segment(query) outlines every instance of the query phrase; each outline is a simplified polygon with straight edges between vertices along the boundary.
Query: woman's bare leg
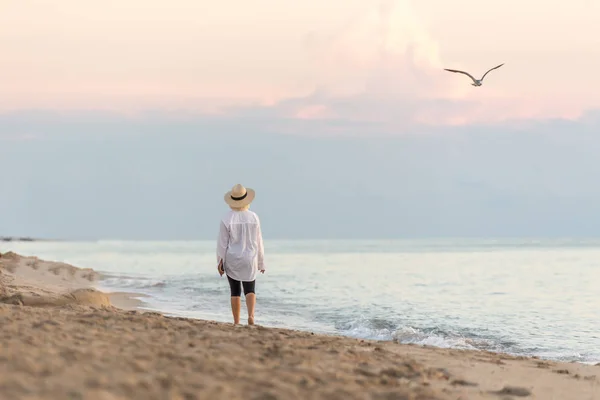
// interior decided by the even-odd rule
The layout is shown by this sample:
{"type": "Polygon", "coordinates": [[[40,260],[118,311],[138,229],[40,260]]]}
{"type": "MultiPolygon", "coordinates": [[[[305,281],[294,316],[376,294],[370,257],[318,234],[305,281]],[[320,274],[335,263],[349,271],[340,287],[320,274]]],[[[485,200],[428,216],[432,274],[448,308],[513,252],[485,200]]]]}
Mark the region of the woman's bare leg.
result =
{"type": "Polygon", "coordinates": [[[246,302],[248,313],[248,324],[250,325],[254,325],[254,313],[256,301],[256,298],[255,293],[248,293],[246,296],[246,302]]]}
{"type": "Polygon", "coordinates": [[[240,324],[241,303],[241,297],[237,296],[232,296],[231,299],[231,305],[234,322],[235,325],[240,324]]]}

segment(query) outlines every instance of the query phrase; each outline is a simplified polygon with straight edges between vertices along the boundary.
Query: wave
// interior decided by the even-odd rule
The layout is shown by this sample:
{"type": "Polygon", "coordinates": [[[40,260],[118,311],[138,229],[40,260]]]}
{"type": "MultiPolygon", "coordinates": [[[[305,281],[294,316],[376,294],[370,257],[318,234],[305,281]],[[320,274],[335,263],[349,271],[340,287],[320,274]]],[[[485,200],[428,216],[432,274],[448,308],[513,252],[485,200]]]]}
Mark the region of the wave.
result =
{"type": "Polygon", "coordinates": [[[148,294],[157,293],[153,290],[160,290],[173,289],[181,294],[186,293],[186,294],[219,295],[229,290],[223,286],[216,288],[190,285],[190,278],[185,276],[154,278],[140,276],[122,275],[108,275],[104,274],[100,282],[103,286],[113,289],[131,289],[146,290],[148,294]]]}
{"type": "Polygon", "coordinates": [[[438,327],[416,327],[408,325],[402,325],[392,321],[376,318],[359,318],[345,322],[339,322],[335,324],[336,330],[343,335],[355,338],[388,341],[393,341],[404,344],[412,344],[442,348],[446,348],[487,351],[518,356],[535,356],[543,359],[591,364],[600,363],[600,353],[580,353],[567,350],[551,350],[540,348],[528,348],[520,346],[517,342],[496,336],[489,333],[485,334],[464,330],[455,331],[438,327]]]}
{"type": "Polygon", "coordinates": [[[412,344],[425,345],[445,348],[478,349],[489,349],[495,346],[491,341],[481,338],[470,337],[466,335],[445,331],[437,327],[431,328],[420,328],[409,326],[398,326],[395,322],[374,318],[369,319],[361,318],[349,322],[336,324],[336,329],[345,335],[362,339],[383,340],[394,341],[405,344],[412,344]]]}
{"type": "Polygon", "coordinates": [[[156,279],[132,276],[114,275],[104,275],[100,281],[100,284],[105,287],[121,289],[156,289],[165,288],[168,284],[168,282],[162,279],[156,279]]]}

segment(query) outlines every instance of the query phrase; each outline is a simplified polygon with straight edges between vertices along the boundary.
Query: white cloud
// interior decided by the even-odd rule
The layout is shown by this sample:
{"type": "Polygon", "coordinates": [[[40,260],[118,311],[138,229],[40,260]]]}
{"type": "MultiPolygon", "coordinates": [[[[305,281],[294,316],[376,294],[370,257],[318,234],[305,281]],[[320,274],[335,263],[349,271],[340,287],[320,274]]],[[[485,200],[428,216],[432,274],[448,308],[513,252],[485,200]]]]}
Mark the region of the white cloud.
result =
{"type": "Polygon", "coordinates": [[[443,70],[444,66],[436,39],[429,32],[426,24],[414,10],[409,0],[384,0],[358,11],[340,26],[333,26],[328,29],[312,32],[305,38],[311,59],[309,79],[305,87],[314,89],[310,95],[297,97],[275,103],[274,107],[282,116],[309,119],[339,119],[377,121],[400,130],[416,124],[463,124],[476,122],[501,120],[508,117],[518,117],[522,107],[513,99],[495,99],[486,94],[484,88],[473,88],[466,77],[453,75],[443,70]]]}
{"type": "Polygon", "coordinates": [[[454,95],[464,87],[441,77],[442,64],[437,43],[426,30],[423,23],[413,10],[409,0],[384,0],[349,19],[345,26],[322,32],[313,32],[309,42],[309,51],[311,52],[314,84],[319,90],[333,97],[354,95],[367,93],[394,97],[401,96],[416,98],[427,96],[446,97],[454,95]]]}

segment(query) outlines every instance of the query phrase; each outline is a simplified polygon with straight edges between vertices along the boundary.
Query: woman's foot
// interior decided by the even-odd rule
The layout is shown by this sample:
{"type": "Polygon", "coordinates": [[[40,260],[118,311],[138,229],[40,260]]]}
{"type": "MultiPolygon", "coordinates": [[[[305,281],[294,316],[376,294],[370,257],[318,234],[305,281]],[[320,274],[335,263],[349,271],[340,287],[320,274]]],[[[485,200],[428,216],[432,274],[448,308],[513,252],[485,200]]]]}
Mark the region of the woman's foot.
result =
{"type": "Polygon", "coordinates": [[[254,317],[249,317],[248,320],[248,325],[254,325],[254,317]]]}

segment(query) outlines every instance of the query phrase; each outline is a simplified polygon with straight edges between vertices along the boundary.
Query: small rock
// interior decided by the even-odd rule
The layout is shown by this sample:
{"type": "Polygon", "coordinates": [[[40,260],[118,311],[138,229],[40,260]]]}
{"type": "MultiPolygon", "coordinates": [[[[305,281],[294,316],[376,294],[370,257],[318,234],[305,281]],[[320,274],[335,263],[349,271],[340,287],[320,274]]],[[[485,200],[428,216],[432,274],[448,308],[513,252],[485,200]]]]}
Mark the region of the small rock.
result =
{"type": "Polygon", "coordinates": [[[398,369],[392,368],[386,368],[388,369],[381,370],[380,373],[382,375],[397,378],[406,377],[406,374],[402,371],[398,369]]]}
{"type": "Polygon", "coordinates": [[[262,392],[253,397],[253,400],[277,400],[280,398],[278,397],[272,393],[266,392],[262,392]]]}
{"type": "Polygon", "coordinates": [[[451,382],[451,385],[456,386],[478,386],[478,384],[461,379],[456,379],[451,382]]]}
{"type": "Polygon", "coordinates": [[[531,395],[531,391],[525,388],[520,387],[506,386],[503,389],[496,391],[491,392],[500,395],[510,395],[514,396],[523,397],[529,396],[531,395]]]}
{"type": "Polygon", "coordinates": [[[560,370],[556,370],[552,371],[558,374],[569,374],[570,372],[566,369],[558,369],[560,370]]]}
{"type": "Polygon", "coordinates": [[[354,372],[365,376],[372,377],[376,376],[378,375],[373,368],[365,367],[366,366],[362,366],[360,367],[355,369],[354,372]]]}
{"type": "Polygon", "coordinates": [[[408,379],[403,377],[398,380],[398,383],[401,385],[408,385],[411,381],[408,379]]]}
{"type": "Polygon", "coordinates": [[[68,392],[68,396],[69,400],[77,400],[82,399],[84,398],[82,393],[78,391],[73,390],[68,392]]]}
{"type": "Polygon", "coordinates": [[[447,369],[443,368],[439,368],[435,369],[432,375],[437,378],[439,379],[443,379],[447,380],[449,379],[451,375],[449,371],[447,369]]]}

